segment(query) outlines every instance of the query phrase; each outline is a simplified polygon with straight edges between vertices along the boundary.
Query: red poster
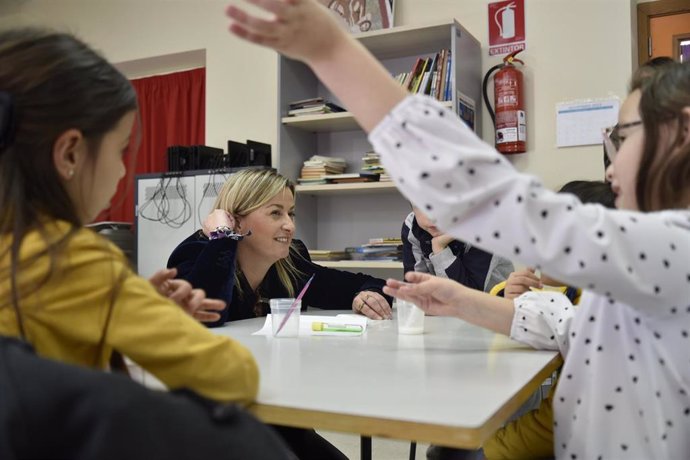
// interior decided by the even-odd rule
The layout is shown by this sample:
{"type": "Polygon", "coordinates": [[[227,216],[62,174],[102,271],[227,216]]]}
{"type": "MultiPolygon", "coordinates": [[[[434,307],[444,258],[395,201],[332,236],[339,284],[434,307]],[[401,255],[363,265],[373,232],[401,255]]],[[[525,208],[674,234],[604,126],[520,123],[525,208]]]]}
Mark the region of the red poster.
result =
{"type": "Polygon", "coordinates": [[[525,25],[524,0],[507,0],[488,4],[489,40],[489,55],[507,54],[520,49],[525,49],[525,25]]]}

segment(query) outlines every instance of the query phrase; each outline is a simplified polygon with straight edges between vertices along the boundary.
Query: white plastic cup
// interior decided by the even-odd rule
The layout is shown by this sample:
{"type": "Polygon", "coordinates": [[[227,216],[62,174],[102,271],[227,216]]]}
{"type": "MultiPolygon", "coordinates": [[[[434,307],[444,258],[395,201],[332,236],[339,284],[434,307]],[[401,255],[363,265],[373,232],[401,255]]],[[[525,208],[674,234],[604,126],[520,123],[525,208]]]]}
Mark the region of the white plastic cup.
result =
{"type": "Polygon", "coordinates": [[[270,299],[271,320],[272,326],[272,333],[274,337],[282,338],[287,337],[298,337],[299,333],[301,301],[297,301],[297,304],[279,333],[278,328],[283,321],[289,310],[295,300],[294,298],[277,298],[275,299],[270,299]]]}
{"type": "Polygon", "coordinates": [[[424,319],[425,315],[424,311],[411,302],[399,299],[396,299],[396,306],[398,325],[398,334],[424,334],[424,319]]]}

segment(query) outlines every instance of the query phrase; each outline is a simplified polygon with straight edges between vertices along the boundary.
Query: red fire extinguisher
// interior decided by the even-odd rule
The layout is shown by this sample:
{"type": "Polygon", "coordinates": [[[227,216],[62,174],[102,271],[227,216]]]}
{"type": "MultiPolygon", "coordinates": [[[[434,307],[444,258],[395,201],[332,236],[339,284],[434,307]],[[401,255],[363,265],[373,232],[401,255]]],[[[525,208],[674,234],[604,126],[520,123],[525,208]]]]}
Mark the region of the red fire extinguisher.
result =
{"type": "Polygon", "coordinates": [[[495,137],[496,149],[500,152],[505,154],[526,153],[526,119],[523,82],[523,73],[515,66],[514,61],[524,65],[524,62],[514,57],[522,50],[518,50],[506,56],[501,63],[491,68],[484,77],[483,84],[483,97],[495,128],[495,137]],[[487,94],[487,85],[492,72],[499,70],[494,77],[494,100],[495,114],[487,94]]]}

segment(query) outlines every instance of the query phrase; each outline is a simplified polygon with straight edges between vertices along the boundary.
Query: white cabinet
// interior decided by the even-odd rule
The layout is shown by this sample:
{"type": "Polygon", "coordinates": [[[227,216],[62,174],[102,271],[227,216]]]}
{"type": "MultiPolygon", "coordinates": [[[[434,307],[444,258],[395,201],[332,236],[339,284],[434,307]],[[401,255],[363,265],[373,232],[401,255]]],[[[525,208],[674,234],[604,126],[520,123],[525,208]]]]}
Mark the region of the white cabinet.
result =
{"type": "MultiPolygon", "coordinates": [[[[410,211],[410,206],[391,183],[365,183],[359,184],[297,186],[297,237],[303,239],[309,248],[340,250],[348,246],[358,246],[373,237],[398,236],[404,219],[410,211]]],[[[278,134],[278,168],[281,173],[294,180],[298,178],[304,160],[315,154],[338,156],[347,159],[349,172],[359,171],[364,154],[372,149],[366,136],[349,113],[340,113],[294,117],[286,117],[288,104],[293,101],[322,96],[339,103],[308,67],[299,62],[280,56],[278,68],[278,100],[280,116],[278,134]]],[[[463,101],[474,103],[476,133],[481,131],[481,45],[456,20],[439,24],[417,27],[401,27],[362,34],[357,37],[384,65],[392,75],[411,70],[418,58],[432,57],[442,49],[450,49],[452,54],[450,79],[451,100],[444,103],[458,112],[461,93],[463,101]]],[[[378,264],[349,261],[328,264],[347,269],[356,269],[368,266],[401,269],[401,263],[378,264]]]]}
{"type": "Polygon", "coordinates": [[[135,205],[137,270],[141,276],[148,277],[166,266],[168,258],[176,246],[198,229],[205,218],[211,210],[220,189],[231,173],[229,172],[216,173],[190,171],[183,174],[147,174],[136,177],[137,200],[135,205]]]}

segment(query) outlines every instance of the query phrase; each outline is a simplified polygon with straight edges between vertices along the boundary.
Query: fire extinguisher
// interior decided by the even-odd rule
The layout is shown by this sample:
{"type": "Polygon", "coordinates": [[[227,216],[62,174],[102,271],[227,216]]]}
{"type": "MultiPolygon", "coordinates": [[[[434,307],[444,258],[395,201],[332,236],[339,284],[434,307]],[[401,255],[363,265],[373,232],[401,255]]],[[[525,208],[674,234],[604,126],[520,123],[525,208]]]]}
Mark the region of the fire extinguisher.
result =
{"type": "Polygon", "coordinates": [[[491,68],[483,78],[483,97],[495,128],[495,139],[496,149],[504,154],[526,153],[526,119],[523,82],[523,73],[515,66],[514,61],[524,65],[523,61],[514,57],[522,50],[518,50],[506,56],[501,63],[491,68]],[[495,70],[499,70],[494,77],[494,100],[495,114],[487,94],[487,87],[490,76],[495,70]]]}

